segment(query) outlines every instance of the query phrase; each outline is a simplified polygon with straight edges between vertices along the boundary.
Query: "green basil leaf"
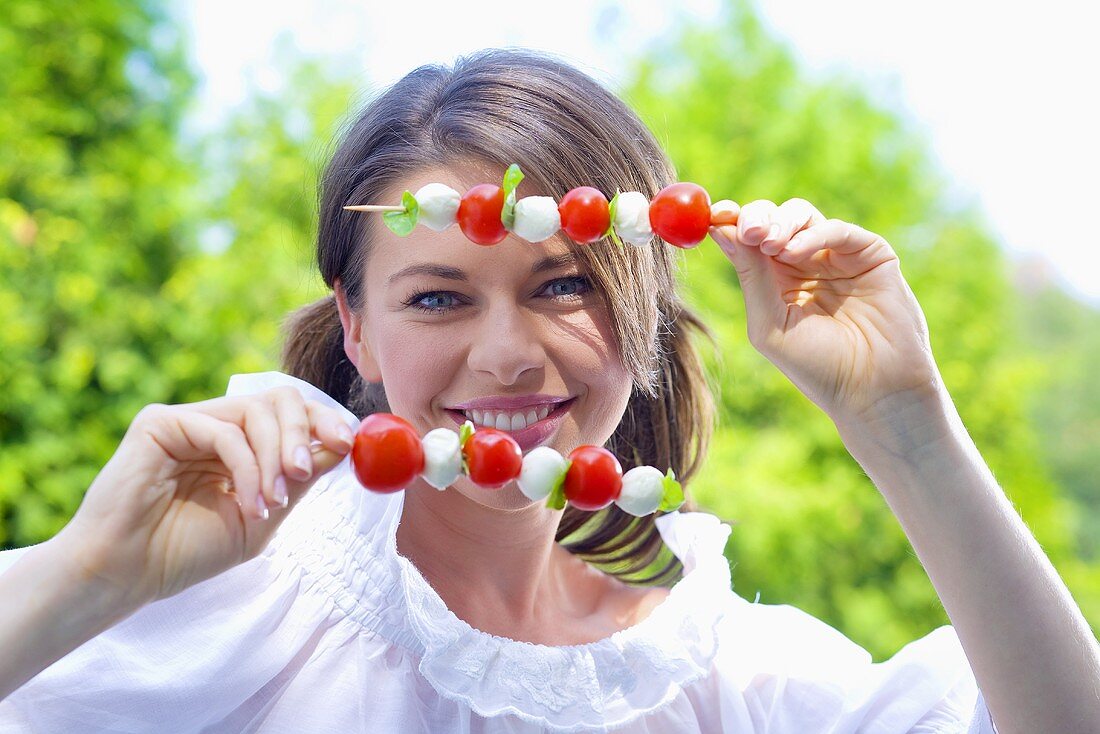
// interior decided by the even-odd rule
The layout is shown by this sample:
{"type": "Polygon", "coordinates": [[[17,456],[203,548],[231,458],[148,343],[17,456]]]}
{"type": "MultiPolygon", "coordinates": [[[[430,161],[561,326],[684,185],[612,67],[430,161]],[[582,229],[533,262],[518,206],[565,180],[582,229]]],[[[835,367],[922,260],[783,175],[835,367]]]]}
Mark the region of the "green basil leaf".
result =
{"type": "Polygon", "coordinates": [[[615,195],[609,203],[609,226],[607,231],[604,236],[610,237],[615,244],[621,248],[625,245],[619,236],[618,236],[614,226],[617,203],[621,191],[617,189],[615,195]]]}
{"type": "Polygon", "coordinates": [[[664,489],[661,502],[658,508],[660,511],[669,512],[677,509],[684,503],[685,499],[681,484],[675,479],[675,475],[670,466],[663,481],[664,489]]]}
{"type": "Polygon", "coordinates": [[[468,419],[460,426],[459,433],[460,447],[464,447],[467,440],[475,431],[474,424],[468,419]]]}
{"type": "Polygon", "coordinates": [[[502,209],[501,220],[507,230],[511,231],[514,225],[514,210],[516,202],[516,189],[524,177],[524,175],[517,164],[512,164],[506,171],[503,181],[503,189],[505,196],[505,201],[502,209]]]}
{"type": "Polygon", "coordinates": [[[411,191],[406,190],[402,197],[402,203],[404,210],[400,212],[383,212],[383,220],[390,230],[399,236],[406,236],[412,232],[418,220],[419,214],[419,205],[411,191]]]}
{"type": "Polygon", "coordinates": [[[572,460],[566,460],[565,467],[554,484],[546,500],[546,507],[553,509],[564,509],[566,502],[563,490],[564,481],[569,468],[572,464],[572,460]]]}

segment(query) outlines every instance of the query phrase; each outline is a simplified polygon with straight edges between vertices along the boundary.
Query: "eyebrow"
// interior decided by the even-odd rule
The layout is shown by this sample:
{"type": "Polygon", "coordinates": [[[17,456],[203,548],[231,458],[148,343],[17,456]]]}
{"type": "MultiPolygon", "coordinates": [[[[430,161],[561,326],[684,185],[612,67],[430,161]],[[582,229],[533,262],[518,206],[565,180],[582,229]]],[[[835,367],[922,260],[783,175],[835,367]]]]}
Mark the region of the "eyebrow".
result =
{"type": "MultiPolygon", "coordinates": [[[[391,284],[400,279],[416,275],[427,275],[452,280],[467,282],[469,278],[464,271],[458,268],[434,263],[417,263],[406,267],[398,271],[389,277],[386,284],[391,284]]],[[[577,262],[579,260],[573,252],[563,253],[564,254],[546,256],[539,260],[532,266],[531,274],[552,270],[577,262]]]]}

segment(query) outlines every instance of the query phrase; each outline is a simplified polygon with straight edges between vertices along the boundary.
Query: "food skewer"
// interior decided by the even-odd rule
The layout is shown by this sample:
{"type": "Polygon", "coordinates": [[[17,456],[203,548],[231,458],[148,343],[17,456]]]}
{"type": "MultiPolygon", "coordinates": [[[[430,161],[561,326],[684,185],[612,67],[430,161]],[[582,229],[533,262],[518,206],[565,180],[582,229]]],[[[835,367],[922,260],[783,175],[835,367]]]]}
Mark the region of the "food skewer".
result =
{"type": "Polygon", "coordinates": [[[384,222],[398,236],[407,236],[419,222],[438,232],[457,223],[467,238],[479,245],[497,245],[511,232],[531,242],[541,242],[561,230],[575,242],[585,245],[609,236],[620,247],[626,242],[636,246],[648,246],[655,234],[670,244],[686,249],[695,247],[707,236],[710,227],[736,223],[736,214],[723,211],[712,216],[710,196],[702,186],[689,182],[678,182],[665,186],[650,202],[640,191],[617,192],[610,202],[596,187],[580,186],[570,190],[559,203],[547,196],[531,196],[516,200],[516,189],[524,177],[518,165],[512,164],[505,173],[502,186],[478,183],[462,195],[443,183],[429,183],[415,193],[404,191],[401,205],[347,205],[344,210],[359,212],[382,212],[384,222]]]}
{"type": "Polygon", "coordinates": [[[457,432],[447,428],[434,428],[421,439],[408,421],[391,413],[374,413],[362,418],[350,453],[353,473],[365,489],[382,494],[402,491],[418,477],[442,492],[463,475],[484,489],[500,489],[514,479],[524,496],[536,501],[542,500],[552,509],[564,509],[566,502],[581,510],[596,511],[615,503],[627,513],[638,516],[677,509],[684,501],[682,488],[671,468],[665,474],[650,466],[637,466],[624,473],[617,458],[606,448],[582,444],[565,457],[549,446],[537,446],[524,456],[517,441],[505,431],[485,426],[477,427],[468,419],[457,432]]]}
{"type": "Polygon", "coordinates": [[[405,207],[400,205],[355,205],[342,207],[346,210],[365,212],[373,212],[377,211],[382,212],[388,211],[401,212],[405,211],[405,207]]]}

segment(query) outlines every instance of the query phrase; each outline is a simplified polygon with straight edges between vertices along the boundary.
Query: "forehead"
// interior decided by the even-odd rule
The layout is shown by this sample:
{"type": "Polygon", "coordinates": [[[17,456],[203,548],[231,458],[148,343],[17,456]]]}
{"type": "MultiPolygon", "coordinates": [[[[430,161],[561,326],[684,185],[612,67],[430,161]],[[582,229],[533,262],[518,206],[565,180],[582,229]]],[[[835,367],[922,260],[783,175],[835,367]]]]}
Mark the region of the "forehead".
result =
{"type": "MultiPolygon", "coordinates": [[[[511,279],[530,276],[534,266],[551,255],[566,260],[578,247],[560,232],[540,243],[531,243],[510,233],[499,244],[488,246],[479,245],[466,238],[457,223],[439,233],[419,223],[408,236],[395,235],[381,220],[381,214],[369,214],[380,218],[373,228],[373,240],[367,263],[367,278],[377,284],[383,284],[396,273],[413,265],[431,263],[460,269],[480,281],[497,277],[511,279]]],[[[465,163],[451,166],[422,169],[399,181],[385,193],[379,203],[397,204],[404,190],[414,193],[426,184],[436,182],[449,186],[462,195],[471,187],[483,183],[502,185],[503,171],[494,172],[492,168],[474,163],[465,163]]],[[[518,197],[537,195],[526,189],[526,179],[520,186],[526,191],[517,193],[518,197]]]]}

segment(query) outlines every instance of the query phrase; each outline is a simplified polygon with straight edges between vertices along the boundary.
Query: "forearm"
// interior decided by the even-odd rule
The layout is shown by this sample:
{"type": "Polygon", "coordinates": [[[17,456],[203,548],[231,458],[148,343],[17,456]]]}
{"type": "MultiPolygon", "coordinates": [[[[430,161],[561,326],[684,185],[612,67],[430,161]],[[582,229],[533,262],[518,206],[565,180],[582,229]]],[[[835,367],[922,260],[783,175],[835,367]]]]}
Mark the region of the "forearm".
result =
{"type": "Polygon", "coordinates": [[[63,532],[30,550],[0,576],[0,701],[63,656],[130,615],[135,609],[125,608],[90,579],[82,578],[67,554],[80,551],[69,547],[63,532]]]}
{"type": "Polygon", "coordinates": [[[877,407],[875,417],[836,423],[846,446],[875,483],[900,522],[956,630],[999,732],[1100,732],[1100,646],[1061,578],[994,478],[965,429],[951,399],[941,390],[940,395],[901,399],[877,407]]]}

